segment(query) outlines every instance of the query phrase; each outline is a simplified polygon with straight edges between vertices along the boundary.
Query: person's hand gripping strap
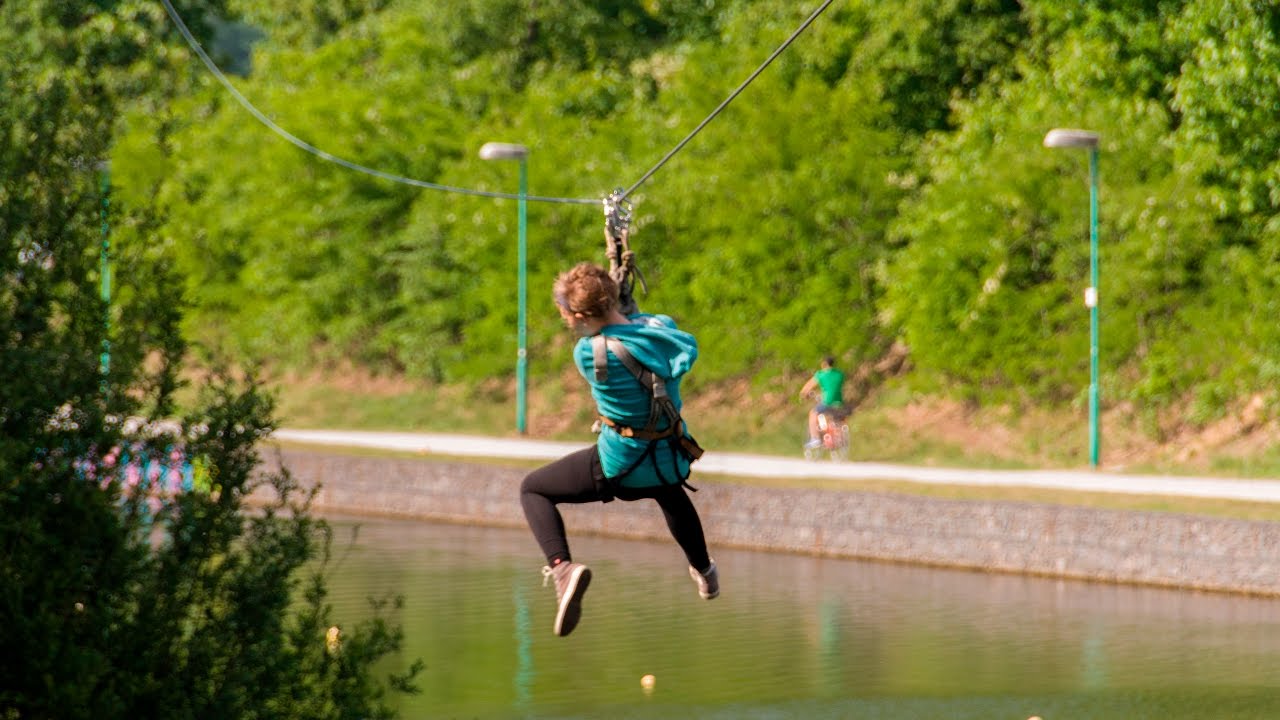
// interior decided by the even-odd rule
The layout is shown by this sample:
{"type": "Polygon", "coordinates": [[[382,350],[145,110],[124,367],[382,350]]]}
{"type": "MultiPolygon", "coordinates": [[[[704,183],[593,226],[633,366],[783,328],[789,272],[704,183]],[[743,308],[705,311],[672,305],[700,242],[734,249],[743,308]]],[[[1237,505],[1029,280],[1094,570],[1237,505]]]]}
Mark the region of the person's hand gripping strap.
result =
{"type": "Polygon", "coordinates": [[[647,292],[647,286],[635,263],[635,253],[629,248],[629,227],[631,215],[631,205],[621,198],[621,189],[615,191],[603,200],[603,206],[605,221],[606,256],[609,261],[609,275],[619,286],[619,311],[624,315],[631,315],[639,310],[634,298],[632,276],[638,278],[643,289],[647,292]]]}

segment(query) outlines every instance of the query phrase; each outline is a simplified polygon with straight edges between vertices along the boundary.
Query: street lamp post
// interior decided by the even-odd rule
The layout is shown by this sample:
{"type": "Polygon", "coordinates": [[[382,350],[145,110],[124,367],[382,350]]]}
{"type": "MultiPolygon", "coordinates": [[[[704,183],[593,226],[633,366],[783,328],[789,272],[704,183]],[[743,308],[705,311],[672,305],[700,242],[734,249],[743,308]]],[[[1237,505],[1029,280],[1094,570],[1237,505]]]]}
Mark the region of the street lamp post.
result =
{"type": "Polygon", "coordinates": [[[527,164],[528,148],[519,144],[491,142],[483,145],[479,152],[481,158],[487,160],[519,160],[518,217],[518,275],[517,354],[516,377],[517,431],[521,434],[526,434],[527,378],[528,362],[526,342],[526,299],[527,295],[526,272],[526,246],[527,164]]]}
{"type": "Polygon", "coordinates": [[[1064,129],[1052,129],[1044,137],[1044,146],[1051,148],[1086,148],[1089,152],[1090,202],[1090,285],[1085,292],[1085,303],[1090,311],[1090,375],[1089,398],[1089,450],[1091,467],[1096,469],[1099,461],[1100,448],[1099,431],[1099,336],[1098,299],[1099,275],[1098,252],[1098,155],[1099,133],[1084,130],[1064,129]]]}

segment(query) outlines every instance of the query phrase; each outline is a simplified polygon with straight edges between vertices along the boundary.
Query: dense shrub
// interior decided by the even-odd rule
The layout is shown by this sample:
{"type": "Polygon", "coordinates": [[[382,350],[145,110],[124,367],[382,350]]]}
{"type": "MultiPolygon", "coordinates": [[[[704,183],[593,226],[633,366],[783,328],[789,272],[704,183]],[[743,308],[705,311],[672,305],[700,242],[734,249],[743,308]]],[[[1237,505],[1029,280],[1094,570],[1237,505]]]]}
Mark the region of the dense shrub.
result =
{"type": "MultiPolygon", "coordinates": [[[[324,594],[325,525],[308,515],[308,499],[285,474],[258,476],[258,444],[272,428],[270,399],[254,381],[211,380],[181,421],[174,398],[188,345],[179,332],[184,302],[168,253],[150,243],[123,243],[113,249],[116,283],[108,304],[102,264],[113,225],[126,237],[148,237],[164,219],[162,209],[141,201],[129,207],[110,203],[109,169],[98,162],[109,155],[120,106],[157,103],[180,90],[165,21],[153,4],[141,2],[85,3],[37,0],[0,6],[0,278],[0,718],[334,718],[390,716],[384,692],[409,689],[411,676],[376,679],[371,665],[400,646],[399,632],[381,615],[350,631],[339,649],[325,646],[331,619],[324,594]],[[261,487],[264,508],[250,511],[245,498],[261,487]]],[[[203,8],[185,5],[198,31],[203,8]]]]}
{"type": "MultiPolygon", "coordinates": [[[[1275,306],[1279,136],[1275,128],[1279,9],[1245,0],[1102,3],[960,0],[836,3],[728,108],[633,194],[637,220],[634,241],[654,293],[641,301],[700,331],[702,380],[793,371],[830,352],[853,364],[876,358],[897,339],[905,340],[921,378],[972,400],[1073,402],[1089,358],[1083,290],[1088,283],[1087,163],[1083,154],[1044,149],[1041,138],[1052,127],[1085,127],[1101,133],[1102,368],[1108,398],[1163,404],[1199,391],[1214,403],[1273,386],[1278,328],[1275,306]]],[[[635,182],[736,87],[804,18],[808,10],[779,0],[728,3],[570,2],[526,7],[501,0],[345,2],[324,12],[349,19],[307,36],[266,5],[246,15],[267,34],[239,87],[279,123],[321,147],[380,169],[456,186],[513,192],[516,166],[479,161],[475,151],[488,140],[528,144],[529,190],[536,195],[589,200],[635,182]]],[[[221,344],[241,358],[307,365],[341,358],[418,377],[471,383],[511,373],[515,333],[516,217],[514,202],[406,188],[326,164],[271,135],[206,78],[161,112],[135,112],[116,158],[128,198],[159,198],[165,217],[137,239],[164,238],[192,301],[188,336],[221,344]],[[157,126],[169,129],[168,143],[146,145],[157,126]]],[[[585,257],[600,258],[600,213],[589,205],[534,203],[529,207],[530,344],[536,354],[560,331],[545,292],[557,270],[585,257]]]]}

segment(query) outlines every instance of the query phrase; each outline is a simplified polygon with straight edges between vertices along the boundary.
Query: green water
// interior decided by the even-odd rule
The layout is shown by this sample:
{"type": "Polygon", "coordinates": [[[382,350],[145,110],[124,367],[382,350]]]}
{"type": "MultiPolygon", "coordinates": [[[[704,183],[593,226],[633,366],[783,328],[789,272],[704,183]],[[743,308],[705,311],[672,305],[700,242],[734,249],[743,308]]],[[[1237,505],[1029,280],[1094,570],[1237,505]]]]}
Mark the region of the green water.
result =
{"type": "Polygon", "coordinates": [[[676,546],[571,536],[575,559],[594,568],[580,627],[568,638],[553,637],[554,592],[542,586],[540,555],[528,531],[361,519],[358,539],[351,545],[348,520],[336,520],[338,564],[331,585],[336,615],[344,623],[361,617],[370,595],[403,594],[407,606],[397,618],[407,632],[407,647],[395,668],[421,657],[427,666],[420,679],[421,694],[401,703],[404,718],[903,718],[1051,720],[1070,718],[1280,718],[1280,600],[1086,583],[740,551],[712,549],[722,574],[722,597],[709,602],[699,599],[676,546]],[[652,692],[640,687],[645,673],[657,678],[652,692]]]}

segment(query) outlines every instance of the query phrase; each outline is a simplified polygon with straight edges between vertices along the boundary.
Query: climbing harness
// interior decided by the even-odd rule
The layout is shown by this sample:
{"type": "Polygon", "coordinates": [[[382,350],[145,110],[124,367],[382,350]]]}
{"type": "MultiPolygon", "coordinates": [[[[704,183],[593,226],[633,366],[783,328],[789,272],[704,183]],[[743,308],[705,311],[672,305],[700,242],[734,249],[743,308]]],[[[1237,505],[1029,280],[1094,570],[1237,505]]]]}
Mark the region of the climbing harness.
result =
{"type": "MultiPolygon", "coordinates": [[[[678,410],[667,392],[665,380],[638,361],[621,340],[601,333],[591,337],[595,381],[600,384],[608,378],[608,353],[612,352],[649,394],[651,399],[649,413],[645,426],[641,428],[632,427],[600,414],[595,429],[608,426],[623,437],[647,441],[645,452],[617,477],[626,476],[649,458],[663,484],[678,484],[696,492],[687,482],[688,474],[680,471],[678,458],[683,457],[690,463],[702,456],[704,451],[689,434],[678,410]],[[655,449],[663,442],[671,449],[673,481],[659,468],[655,449]]],[[[647,284],[635,261],[635,252],[630,248],[629,237],[632,209],[620,188],[603,199],[606,245],[605,253],[609,263],[609,275],[619,287],[619,312],[625,316],[636,314],[638,309],[633,293],[633,275],[647,294],[647,284]]]]}
{"type": "Polygon", "coordinates": [[[623,436],[650,440],[668,437],[681,429],[678,424],[680,420],[679,414],[666,391],[665,381],[639,363],[619,339],[599,334],[592,337],[593,362],[596,381],[601,382],[608,378],[606,349],[614,354],[643,386],[650,390],[652,400],[648,419],[643,429],[636,429],[622,425],[611,419],[601,416],[602,423],[614,427],[623,436]],[[669,421],[665,429],[657,430],[664,418],[669,421]]]}
{"type": "MultiPolygon", "coordinates": [[[[675,453],[682,455],[690,462],[699,459],[705,451],[687,432],[683,419],[667,392],[663,378],[647,368],[634,357],[619,338],[598,334],[591,338],[594,376],[597,383],[604,382],[608,377],[607,352],[612,352],[642,386],[649,390],[651,398],[649,416],[643,429],[631,427],[603,415],[599,416],[600,424],[612,427],[620,436],[649,441],[645,453],[619,476],[626,475],[636,468],[647,458],[652,458],[657,470],[654,451],[659,441],[665,440],[673,451],[672,461],[675,466],[675,453]]],[[[696,492],[687,482],[687,474],[682,475],[677,465],[673,469],[678,482],[669,484],[680,484],[696,492]]],[[[658,471],[665,484],[665,475],[658,471]]]]}
{"type": "Polygon", "coordinates": [[[635,262],[635,254],[629,247],[629,237],[631,214],[631,204],[622,197],[622,190],[618,189],[602,200],[605,219],[606,256],[609,261],[609,275],[619,286],[619,311],[624,315],[630,315],[639,311],[633,293],[632,275],[639,280],[642,289],[647,293],[648,289],[643,276],[635,262]]]}

